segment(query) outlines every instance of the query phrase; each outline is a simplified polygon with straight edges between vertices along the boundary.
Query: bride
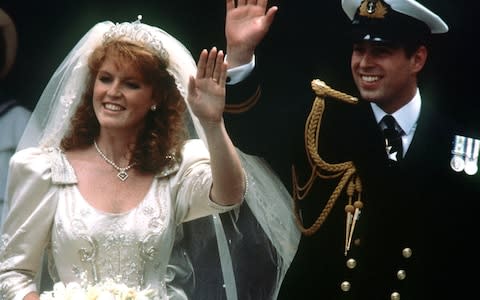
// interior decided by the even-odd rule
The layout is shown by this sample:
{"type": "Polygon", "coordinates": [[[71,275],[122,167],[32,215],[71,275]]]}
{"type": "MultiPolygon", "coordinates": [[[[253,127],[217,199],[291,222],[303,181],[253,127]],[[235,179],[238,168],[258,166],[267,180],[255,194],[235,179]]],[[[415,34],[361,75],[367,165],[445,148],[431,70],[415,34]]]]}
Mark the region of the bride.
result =
{"type": "MultiPolygon", "coordinates": [[[[246,155],[234,147],[225,129],[222,116],[225,103],[226,66],[223,53],[215,48],[201,52],[197,68],[188,50],[177,40],[161,29],[136,21],[132,23],[100,22],[90,29],[63,61],[49,82],[37,105],[17,151],[11,161],[7,192],[9,211],[2,228],[0,251],[0,299],[38,299],[41,292],[38,283],[44,252],[48,258],[48,271],[54,282],[75,282],[86,288],[112,279],[132,287],[153,288],[159,299],[187,299],[192,292],[179,278],[195,277],[196,264],[189,262],[189,257],[211,261],[221,266],[211,266],[212,270],[221,270],[219,283],[227,299],[236,299],[242,282],[234,280],[243,276],[245,258],[231,241],[250,238],[260,243],[265,259],[273,265],[272,284],[264,294],[274,298],[296,249],[299,235],[291,215],[288,194],[275,176],[260,159],[246,155]],[[185,245],[197,242],[209,236],[215,237],[219,263],[205,257],[205,249],[185,246],[184,260],[177,260],[179,239],[185,245]],[[179,235],[179,224],[211,219],[214,227],[206,226],[205,237],[179,235]],[[259,226],[247,234],[240,232],[235,223],[241,221],[259,226]],[[233,224],[226,225],[219,215],[232,210],[233,224]]],[[[198,280],[193,283],[193,289],[202,288],[198,280]]]]}

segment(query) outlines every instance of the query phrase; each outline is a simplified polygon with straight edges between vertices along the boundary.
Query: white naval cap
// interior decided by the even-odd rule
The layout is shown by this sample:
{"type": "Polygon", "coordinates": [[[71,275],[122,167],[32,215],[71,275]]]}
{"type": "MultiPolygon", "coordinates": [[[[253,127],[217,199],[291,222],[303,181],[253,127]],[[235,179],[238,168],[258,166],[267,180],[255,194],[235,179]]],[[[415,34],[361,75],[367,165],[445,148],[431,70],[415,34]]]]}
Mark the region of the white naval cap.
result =
{"type": "Polygon", "coordinates": [[[425,38],[431,34],[435,34],[448,32],[448,26],[440,17],[418,2],[413,0],[342,0],[342,8],[352,22],[352,28],[354,32],[354,38],[365,40],[383,42],[410,41],[415,41],[425,38]]]}

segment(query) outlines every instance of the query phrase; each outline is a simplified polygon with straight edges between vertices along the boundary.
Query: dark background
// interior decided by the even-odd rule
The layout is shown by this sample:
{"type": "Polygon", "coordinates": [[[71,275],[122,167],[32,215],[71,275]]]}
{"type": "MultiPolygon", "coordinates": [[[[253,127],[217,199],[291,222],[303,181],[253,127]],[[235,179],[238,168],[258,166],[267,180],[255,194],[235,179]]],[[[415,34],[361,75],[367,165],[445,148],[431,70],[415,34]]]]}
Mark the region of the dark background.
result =
{"type": "MultiPolygon", "coordinates": [[[[224,26],[225,0],[115,1],[110,0],[40,1],[1,0],[0,6],[10,14],[17,26],[19,45],[16,64],[7,78],[10,93],[29,108],[33,108],[49,78],[69,51],[88,29],[99,21],[110,20],[115,22],[134,21],[139,13],[143,15],[143,22],[163,28],[181,40],[191,51],[194,57],[198,57],[200,49],[215,46],[225,49],[224,26]]],[[[320,78],[333,87],[357,95],[350,74],[349,64],[351,45],[345,35],[348,30],[349,21],[342,9],[340,0],[278,0],[269,2],[280,7],[268,36],[257,50],[257,55],[269,68],[270,72],[282,78],[278,84],[291,84],[292,88],[309,89],[311,79],[320,78]]],[[[477,85],[479,64],[478,47],[473,47],[480,35],[480,26],[473,21],[479,14],[477,1],[457,0],[422,0],[421,2],[442,17],[450,27],[449,33],[436,39],[426,69],[421,78],[421,84],[425,94],[439,99],[441,107],[478,132],[480,119],[477,115],[480,109],[477,85]]]]}

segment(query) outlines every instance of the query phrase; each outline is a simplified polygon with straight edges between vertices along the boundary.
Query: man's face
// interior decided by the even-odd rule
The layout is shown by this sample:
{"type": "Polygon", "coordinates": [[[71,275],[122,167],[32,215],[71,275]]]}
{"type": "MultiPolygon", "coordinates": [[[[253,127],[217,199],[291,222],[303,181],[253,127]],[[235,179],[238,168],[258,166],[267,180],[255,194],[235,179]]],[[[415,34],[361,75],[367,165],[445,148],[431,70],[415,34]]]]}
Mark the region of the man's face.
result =
{"type": "Polygon", "coordinates": [[[362,98],[368,101],[374,102],[387,112],[392,113],[404,105],[413,98],[417,87],[417,74],[423,66],[426,58],[426,47],[420,47],[411,57],[407,57],[404,48],[388,46],[380,43],[364,42],[354,43],[351,60],[351,69],[353,78],[362,98]]]}

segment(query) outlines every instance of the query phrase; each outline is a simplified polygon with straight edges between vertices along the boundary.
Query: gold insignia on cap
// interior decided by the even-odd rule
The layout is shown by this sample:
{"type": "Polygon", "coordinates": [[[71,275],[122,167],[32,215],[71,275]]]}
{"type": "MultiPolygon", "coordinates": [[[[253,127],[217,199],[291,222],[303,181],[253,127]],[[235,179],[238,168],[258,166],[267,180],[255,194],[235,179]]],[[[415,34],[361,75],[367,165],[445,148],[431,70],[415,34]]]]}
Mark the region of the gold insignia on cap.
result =
{"type": "Polygon", "coordinates": [[[388,8],[386,3],[384,1],[380,0],[363,0],[359,8],[359,15],[362,16],[366,17],[379,19],[383,19],[388,12],[388,8]]]}

